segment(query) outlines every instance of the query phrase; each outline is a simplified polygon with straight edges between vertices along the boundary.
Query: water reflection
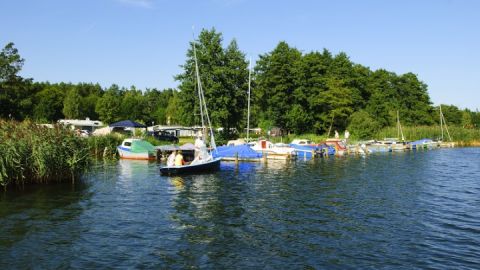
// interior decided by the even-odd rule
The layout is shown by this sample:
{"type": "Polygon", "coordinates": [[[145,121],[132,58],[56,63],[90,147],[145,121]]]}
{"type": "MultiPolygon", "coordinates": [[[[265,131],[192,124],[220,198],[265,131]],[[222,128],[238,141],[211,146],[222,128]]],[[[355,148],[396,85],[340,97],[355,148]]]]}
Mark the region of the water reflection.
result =
{"type": "Polygon", "coordinates": [[[21,189],[14,187],[0,194],[0,269],[29,268],[62,268],[67,266],[68,257],[71,256],[70,243],[81,238],[82,228],[78,220],[85,207],[83,200],[87,200],[92,195],[88,190],[88,185],[78,180],[76,184],[52,184],[39,186],[28,186],[21,189]],[[49,254],[49,260],[44,259],[45,254],[49,254]]]}
{"type": "MultiPolygon", "coordinates": [[[[215,175],[206,175],[178,177],[169,179],[174,187],[179,191],[171,204],[175,210],[172,217],[180,229],[179,247],[174,254],[163,254],[166,261],[175,261],[176,263],[170,266],[183,268],[200,267],[221,267],[221,262],[230,256],[228,245],[237,245],[241,242],[236,237],[235,229],[245,225],[242,217],[245,211],[243,208],[242,195],[244,187],[242,183],[226,181],[215,175]]],[[[247,169],[243,165],[241,169],[247,169]]]]}
{"type": "Polygon", "coordinates": [[[264,268],[299,269],[325,268],[330,269],[359,268],[432,268],[474,268],[479,265],[480,243],[478,236],[480,225],[480,180],[479,149],[441,149],[437,151],[429,151],[307,160],[273,161],[266,163],[222,163],[220,172],[195,176],[165,177],[159,175],[159,164],[135,161],[101,164],[88,174],[82,185],[47,186],[34,188],[30,190],[4,193],[0,198],[0,268],[137,268],[160,269],[215,268],[260,269],[264,268]]]}

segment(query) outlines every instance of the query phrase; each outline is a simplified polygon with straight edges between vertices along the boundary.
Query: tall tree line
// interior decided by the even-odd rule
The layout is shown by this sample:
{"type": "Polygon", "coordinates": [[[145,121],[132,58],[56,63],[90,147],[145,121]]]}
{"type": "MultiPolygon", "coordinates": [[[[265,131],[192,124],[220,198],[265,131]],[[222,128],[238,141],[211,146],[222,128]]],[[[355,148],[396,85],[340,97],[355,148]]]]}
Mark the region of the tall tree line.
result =
{"type": "MultiPolygon", "coordinates": [[[[199,72],[213,126],[223,127],[226,132],[235,129],[242,131],[245,127],[248,81],[248,60],[234,39],[224,46],[222,34],[213,29],[201,31],[197,40],[190,43],[182,73],[175,76],[179,84],[178,89],[138,89],[134,86],[126,88],[115,85],[105,88],[93,83],[58,83],[38,82],[19,76],[24,62],[13,43],[7,44],[0,53],[0,118],[10,118],[20,120],[29,119],[40,122],[54,122],[62,118],[84,118],[99,119],[107,123],[128,119],[140,121],[146,124],[174,124],[193,125],[200,124],[198,99],[193,50],[195,44],[199,66],[199,72]]],[[[431,125],[438,122],[439,108],[432,106],[426,85],[414,73],[398,74],[383,69],[373,70],[351,61],[345,53],[334,55],[326,49],[304,53],[282,41],[272,51],[259,55],[253,72],[251,126],[259,126],[265,129],[278,127],[288,132],[322,134],[334,129],[343,130],[348,128],[366,137],[383,127],[395,125],[398,110],[403,125],[431,125]]],[[[472,128],[480,126],[480,115],[479,111],[462,110],[453,105],[441,105],[448,124],[472,128]]]]}
{"type": "Polygon", "coordinates": [[[24,63],[13,43],[8,43],[0,53],[0,118],[20,120],[28,119],[44,123],[51,123],[63,118],[74,119],[84,119],[88,117],[92,119],[99,119],[108,124],[117,121],[127,119],[137,120],[146,124],[167,124],[170,117],[175,119],[176,110],[168,107],[173,104],[178,92],[173,89],[166,89],[162,91],[155,89],[148,89],[141,91],[133,86],[128,89],[113,85],[105,89],[98,84],[88,83],[63,83],[35,82],[31,79],[25,79],[18,75],[22,68],[24,63]]]}

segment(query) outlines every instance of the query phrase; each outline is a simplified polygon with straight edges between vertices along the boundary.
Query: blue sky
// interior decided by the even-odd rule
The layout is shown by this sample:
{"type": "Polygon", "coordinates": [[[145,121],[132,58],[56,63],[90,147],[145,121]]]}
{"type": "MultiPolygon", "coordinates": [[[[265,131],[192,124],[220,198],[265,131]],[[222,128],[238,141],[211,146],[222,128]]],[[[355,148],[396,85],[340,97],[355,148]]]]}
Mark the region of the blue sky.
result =
{"type": "Polygon", "coordinates": [[[462,108],[479,109],[480,83],[480,1],[472,0],[367,0],[307,1],[199,0],[195,1],[137,0],[1,0],[0,5],[0,47],[12,40],[26,61],[21,75],[38,81],[63,82],[97,82],[106,87],[113,83],[127,87],[134,85],[140,88],[155,88],[162,89],[176,86],[173,76],[180,73],[189,42],[192,38],[192,24],[198,33],[201,28],[214,27],[223,34],[225,44],[235,38],[242,50],[254,59],[260,54],[269,52],[282,40],[304,52],[326,48],[336,54],[341,51],[346,52],[354,62],[376,69],[383,68],[398,73],[413,72],[429,86],[429,92],[434,104],[443,103],[456,105],[462,108]]]}

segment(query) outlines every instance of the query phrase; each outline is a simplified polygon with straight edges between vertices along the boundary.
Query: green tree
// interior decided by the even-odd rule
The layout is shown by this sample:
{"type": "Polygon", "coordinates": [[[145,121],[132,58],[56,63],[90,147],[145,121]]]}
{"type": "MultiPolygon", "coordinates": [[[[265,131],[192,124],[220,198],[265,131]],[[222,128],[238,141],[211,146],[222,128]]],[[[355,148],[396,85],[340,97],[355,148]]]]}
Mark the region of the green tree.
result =
{"type": "Polygon", "coordinates": [[[171,89],[166,89],[162,91],[159,91],[155,89],[148,89],[144,94],[144,119],[146,123],[166,124],[167,122],[166,110],[171,98],[172,98],[175,90],[170,88],[171,89]]]}
{"type": "Polygon", "coordinates": [[[21,79],[17,74],[21,71],[24,63],[24,59],[19,55],[18,50],[14,47],[14,43],[10,42],[4,47],[0,53],[0,83],[11,82],[17,81],[21,79]]]}
{"type": "Polygon", "coordinates": [[[122,116],[121,114],[121,108],[122,96],[119,88],[117,85],[113,84],[103,95],[98,101],[96,105],[96,113],[98,113],[100,120],[108,124],[115,122],[120,120],[122,116]]]}
{"type": "Polygon", "coordinates": [[[33,106],[31,98],[33,88],[30,87],[31,81],[30,79],[24,79],[18,75],[22,68],[25,60],[19,55],[18,50],[14,47],[14,43],[8,43],[2,50],[0,53],[0,118],[9,118],[22,119],[31,115],[31,111],[33,106]]]}
{"type": "Polygon", "coordinates": [[[433,111],[428,93],[426,84],[420,81],[414,73],[407,73],[395,78],[394,83],[396,98],[399,108],[399,112],[403,123],[414,125],[429,125],[433,124],[433,120],[431,116],[433,111]]]}
{"type": "Polygon", "coordinates": [[[260,121],[267,120],[271,120],[275,125],[284,130],[292,129],[288,125],[289,120],[288,119],[288,112],[292,110],[292,103],[290,99],[298,85],[296,80],[298,63],[301,59],[301,53],[296,48],[292,48],[285,42],[280,42],[272,52],[260,56],[255,68],[256,76],[255,102],[257,105],[260,121]]]}
{"type": "Polygon", "coordinates": [[[248,74],[248,64],[245,58],[245,54],[239,50],[236,40],[233,40],[225,50],[225,57],[223,69],[223,89],[227,98],[217,106],[219,112],[217,116],[217,111],[212,112],[212,118],[217,120],[219,122],[226,132],[227,138],[229,138],[230,129],[234,128],[241,131],[246,125],[245,119],[247,104],[248,74]]]}
{"type": "Polygon", "coordinates": [[[352,135],[356,138],[361,139],[367,139],[372,138],[373,135],[379,130],[380,126],[378,122],[367,112],[363,110],[361,110],[352,114],[349,121],[348,129],[352,135]]]}
{"type": "Polygon", "coordinates": [[[181,114],[179,111],[181,100],[179,96],[179,92],[174,91],[176,92],[173,92],[173,95],[169,100],[167,107],[165,111],[166,120],[166,124],[174,125],[175,124],[180,124],[182,123],[181,114]]]}
{"type": "Polygon", "coordinates": [[[80,108],[81,104],[81,97],[77,88],[72,88],[67,94],[63,103],[63,113],[67,119],[80,119],[82,115],[81,114],[80,108]]]}
{"type": "Polygon", "coordinates": [[[122,109],[120,113],[123,119],[129,119],[144,122],[144,117],[143,113],[144,107],[144,99],[141,91],[132,86],[130,90],[123,91],[123,97],[121,101],[121,107],[122,109]]]}
{"type": "MultiPolygon", "coordinates": [[[[244,54],[239,50],[236,41],[232,41],[226,49],[222,48],[222,35],[214,29],[210,30],[202,30],[195,45],[201,81],[209,114],[213,125],[224,127],[228,134],[232,127],[238,128],[243,120],[244,115],[248,75],[247,65],[244,54]]],[[[191,47],[187,52],[187,58],[186,62],[183,66],[184,72],[176,76],[176,80],[180,81],[179,90],[179,105],[177,117],[183,124],[188,125],[202,124],[199,117],[200,111],[200,107],[198,99],[198,90],[195,69],[193,43],[191,47]]]]}
{"type": "Polygon", "coordinates": [[[91,119],[98,119],[99,116],[96,112],[96,104],[99,99],[102,95],[103,90],[99,84],[85,83],[80,83],[74,86],[80,95],[79,118],[83,119],[87,117],[91,119]]]}
{"type": "MultiPolygon", "coordinates": [[[[443,104],[441,105],[442,109],[442,112],[448,125],[462,126],[462,112],[457,106],[453,105],[447,105],[443,104]]],[[[437,114],[438,112],[438,106],[437,108],[437,114]]]]}
{"type": "Polygon", "coordinates": [[[34,118],[39,121],[43,121],[52,122],[56,121],[64,117],[62,111],[63,107],[64,93],[60,89],[52,85],[47,87],[41,91],[37,93],[35,98],[38,102],[34,109],[34,118]]]}

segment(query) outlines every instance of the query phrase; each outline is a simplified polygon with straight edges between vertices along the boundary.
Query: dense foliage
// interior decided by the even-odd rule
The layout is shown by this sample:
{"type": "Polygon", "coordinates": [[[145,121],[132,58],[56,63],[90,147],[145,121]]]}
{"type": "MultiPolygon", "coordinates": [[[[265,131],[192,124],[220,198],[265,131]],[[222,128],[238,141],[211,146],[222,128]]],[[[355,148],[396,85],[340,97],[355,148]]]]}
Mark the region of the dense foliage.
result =
{"type": "MultiPolygon", "coordinates": [[[[266,130],[277,127],[288,133],[330,134],[335,130],[342,131],[348,128],[356,138],[368,138],[383,128],[395,125],[398,110],[403,126],[433,125],[439,122],[439,109],[431,104],[426,85],[414,73],[398,74],[382,69],[376,71],[352,62],[344,52],[334,55],[326,49],[304,53],[282,41],[270,52],[260,55],[255,65],[252,81],[252,99],[251,127],[258,126],[266,130]]],[[[234,39],[224,48],[222,34],[214,30],[203,30],[186,53],[186,61],[182,66],[183,72],[175,77],[179,84],[178,89],[138,89],[134,87],[126,88],[115,85],[105,88],[93,83],[63,83],[33,82],[18,75],[24,63],[13,43],[7,44],[0,53],[0,118],[20,120],[30,119],[36,122],[50,123],[62,118],[83,119],[87,117],[101,120],[108,124],[120,120],[131,119],[147,124],[168,124],[199,125],[200,121],[193,51],[193,44],[196,46],[200,75],[212,124],[225,130],[224,138],[229,138],[233,129],[242,132],[246,125],[246,111],[248,80],[248,61],[234,39]]],[[[478,111],[463,110],[453,105],[441,105],[449,125],[467,128],[480,127],[480,115],[478,111]]]]}
{"type": "MultiPolygon", "coordinates": [[[[198,61],[200,80],[205,96],[211,120],[214,125],[221,126],[228,133],[234,128],[238,129],[244,127],[246,116],[246,103],[247,99],[246,90],[248,86],[248,77],[247,62],[244,55],[239,49],[235,39],[230,43],[227,48],[222,48],[222,35],[214,30],[209,31],[202,31],[199,37],[199,41],[195,43],[196,53],[198,61]]],[[[199,105],[197,95],[198,83],[196,77],[194,58],[193,43],[187,53],[187,58],[186,62],[183,66],[185,72],[175,77],[180,82],[179,89],[179,122],[188,125],[201,124],[199,119],[199,105]]]]}

